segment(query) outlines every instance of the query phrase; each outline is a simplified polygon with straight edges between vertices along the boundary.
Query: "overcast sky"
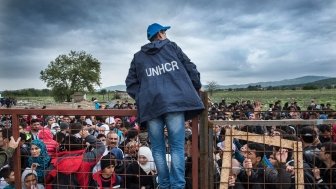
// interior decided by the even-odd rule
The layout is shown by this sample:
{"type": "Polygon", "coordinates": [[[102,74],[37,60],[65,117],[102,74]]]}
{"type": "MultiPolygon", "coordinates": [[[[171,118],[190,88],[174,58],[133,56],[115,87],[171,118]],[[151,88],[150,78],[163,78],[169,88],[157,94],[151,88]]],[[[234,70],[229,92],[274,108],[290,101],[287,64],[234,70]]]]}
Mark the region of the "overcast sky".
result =
{"type": "Polygon", "coordinates": [[[139,50],[141,46],[147,43],[146,34],[147,25],[156,22],[172,27],[167,33],[168,38],[177,43],[196,65],[201,73],[201,78],[203,85],[212,80],[222,85],[237,84],[264,81],[273,81],[293,78],[309,75],[315,75],[335,77],[336,69],[336,1],[331,0],[170,0],[56,0],[0,0],[0,90],[11,90],[27,88],[46,88],[46,84],[40,80],[40,71],[45,69],[49,63],[61,54],[68,54],[71,50],[80,51],[86,51],[101,62],[101,88],[124,83],[133,54],[139,50]]]}

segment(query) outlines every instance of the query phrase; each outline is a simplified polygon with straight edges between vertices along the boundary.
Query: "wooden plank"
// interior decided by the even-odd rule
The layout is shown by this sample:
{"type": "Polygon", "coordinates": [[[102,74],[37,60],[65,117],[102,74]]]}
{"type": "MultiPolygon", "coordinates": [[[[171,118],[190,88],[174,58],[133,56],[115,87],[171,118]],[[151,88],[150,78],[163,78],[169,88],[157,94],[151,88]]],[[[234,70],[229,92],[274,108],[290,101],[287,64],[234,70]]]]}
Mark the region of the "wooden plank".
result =
{"type": "Polygon", "coordinates": [[[298,142],[298,152],[297,150],[298,157],[298,161],[297,161],[299,171],[298,169],[298,176],[296,180],[298,180],[299,187],[297,188],[300,189],[304,189],[304,176],[303,159],[303,151],[302,142],[298,142]]]}
{"type": "Polygon", "coordinates": [[[297,189],[304,189],[304,179],[303,158],[302,143],[300,142],[283,139],[280,138],[280,136],[276,136],[272,137],[245,132],[232,129],[226,129],[226,133],[224,150],[222,159],[223,161],[221,170],[220,183],[220,189],[228,189],[228,180],[230,173],[232,162],[232,156],[231,158],[232,150],[232,139],[235,138],[260,143],[281,147],[289,148],[294,150],[294,158],[295,164],[294,162],[295,178],[295,185],[297,189]]]}
{"type": "Polygon", "coordinates": [[[252,133],[235,130],[233,130],[233,137],[238,139],[255,142],[258,143],[268,144],[270,145],[282,147],[286,148],[293,149],[293,145],[294,141],[283,139],[280,138],[280,136],[270,136],[260,135],[252,133]]]}
{"type": "Polygon", "coordinates": [[[231,131],[233,130],[229,129],[226,129],[225,143],[224,150],[222,158],[222,163],[220,181],[220,189],[228,189],[228,181],[232,164],[232,142],[232,136],[233,138],[231,131]]]}
{"type": "Polygon", "coordinates": [[[300,142],[296,143],[294,143],[294,146],[296,150],[296,152],[294,152],[294,161],[295,159],[297,163],[294,164],[294,168],[296,168],[297,169],[295,177],[295,183],[297,187],[297,189],[304,189],[304,177],[303,160],[303,150],[302,143],[300,142]]]}

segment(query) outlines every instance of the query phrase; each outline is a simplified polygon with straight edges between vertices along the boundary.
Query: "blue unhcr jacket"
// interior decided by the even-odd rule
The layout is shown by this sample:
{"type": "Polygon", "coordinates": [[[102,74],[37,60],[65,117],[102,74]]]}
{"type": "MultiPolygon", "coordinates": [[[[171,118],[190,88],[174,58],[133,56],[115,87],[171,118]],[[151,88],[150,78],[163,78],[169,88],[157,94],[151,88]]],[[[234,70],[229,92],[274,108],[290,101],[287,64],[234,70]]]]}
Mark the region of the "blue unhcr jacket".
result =
{"type": "Polygon", "coordinates": [[[126,80],[127,93],[136,101],[137,105],[139,121],[141,123],[152,119],[169,112],[175,112],[184,111],[186,115],[186,120],[189,119],[198,114],[205,108],[197,92],[201,88],[200,75],[196,68],[196,67],[177,45],[169,40],[165,39],[149,43],[141,47],[141,50],[134,55],[126,80]]]}

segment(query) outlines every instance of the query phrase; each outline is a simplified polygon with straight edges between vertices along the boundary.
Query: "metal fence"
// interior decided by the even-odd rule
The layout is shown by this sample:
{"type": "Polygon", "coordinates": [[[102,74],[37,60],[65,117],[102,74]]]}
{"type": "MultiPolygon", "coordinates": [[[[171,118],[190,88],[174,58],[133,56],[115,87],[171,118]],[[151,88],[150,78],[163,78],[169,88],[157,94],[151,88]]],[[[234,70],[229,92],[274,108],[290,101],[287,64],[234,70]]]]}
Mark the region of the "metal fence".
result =
{"type": "MultiPolygon", "coordinates": [[[[305,157],[307,150],[303,149],[308,145],[302,146],[302,138],[297,138],[297,140],[291,140],[285,139],[286,137],[284,133],[276,135],[268,133],[262,133],[256,134],[252,128],[255,126],[258,127],[276,127],[278,128],[291,127],[295,126],[297,132],[291,136],[301,137],[300,131],[304,127],[310,127],[315,130],[318,130],[319,126],[322,125],[329,127],[329,131],[332,131],[332,125],[336,123],[336,119],[327,119],[323,120],[319,119],[309,120],[299,120],[236,120],[232,121],[224,120],[218,121],[213,121],[209,124],[211,128],[210,130],[216,126],[221,126],[225,131],[223,134],[225,139],[223,142],[223,146],[221,158],[223,162],[220,168],[220,181],[216,184],[209,183],[209,188],[219,188],[224,189],[229,188],[229,182],[228,178],[233,174],[236,165],[232,162],[234,158],[233,151],[234,140],[240,140],[246,143],[257,143],[266,146],[270,146],[274,149],[285,149],[291,151],[293,155],[291,162],[294,163],[291,168],[293,169],[292,181],[288,183],[281,182],[272,184],[291,185],[293,188],[302,189],[309,185],[312,188],[319,188],[320,182],[322,181],[314,180],[307,184],[307,172],[311,172],[314,167],[308,167],[303,165],[307,163],[305,157]]],[[[240,185],[249,186],[251,181],[255,184],[260,184],[262,188],[271,188],[266,181],[266,178],[263,178],[265,182],[258,183],[254,180],[238,181],[240,185]]],[[[335,182],[330,182],[328,183],[324,183],[324,187],[328,187],[332,188],[336,186],[335,182]]],[[[318,152],[316,152],[316,155],[313,160],[314,162],[319,159],[318,152]]],[[[312,133],[306,133],[307,136],[315,135],[312,133]]],[[[265,164],[262,169],[266,170],[268,168],[265,164]]],[[[332,138],[332,132],[330,132],[328,137],[332,138]]],[[[263,152],[267,153],[267,151],[264,147],[263,152]]],[[[321,168],[321,174],[324,168],[321,168]]],[[[334,167],[329,169],[333,171],[334,167]]],[[[239,170],[244,172],[244,169],[239,170]]],[[[270,154],[275,153],[271,151],[270,154]]],[[[215,136],[214,132],[212,136],[215,136]]],[[[288,167],[288,161],[286,165],[288,167]]],[[[283,167],[284,170],[287,167],[283,167]]]]}
{"type": "MultiPolygon", "coordinates": [[[[295,179],[292,184],[299,189],[305,186],[304,180],[303,153],[302,145],[300,141],[295,141],[287,140],[279,136],[268,136],[264,134],[256,134],[249,131],[248,129],[243,131],[241,127],[259,126],[257,127],[266,126],[264,127],[281,126],[287,127],[290,125],[299,127],[303,125],[307,125],[315,127],[322,124],[332,125],[336,123],[335,119],[320,120],[322,119],[306,120],[237,120],[232,121],[228,120],[209,120],[208,112],[204,111],[200,117],[192,119],[192,173],[191,178],[192,184],[192,188],[196,189],[228,188],[230,184],[230,177],[235,166],[232,160],[233,155],[232,146],[234,140],[242,140],[248,143],[252,142],[270,145],[282,148],[291,149],[293,152],[295,179]],[[225,130],[223,145],[219,156],[222,160],[222,164],[218,166],[216,160],[216,143],[214,129],[217,125],[225,130]]],[[[105,110],[90,110],[68,109],[0,109],[0,115],[12,115],[12,123],[13,135],[16,140],[19,136],[19,117],[22,115],[68,115],[73,116],[77,115],[96,116],[137,116],[136,110],[117,110],[113,109],[105,110]]],[[[15,177],[21,178],[21,158],[20,150],[16,150],[14,157],[14,167],[15,177]]],[[[202,93],[202,100],[208,110],[208,98],[206,93],[202,93]]],[[[15,188],[21,188],[22,182],[15,182],[15,188]]],[[[248,180],[245,184],[249,184],[248,180]]]]}
{"type": "MultiPolygon", "coordinates": [[[[73,116],[77,115],[96,116],[121,116],[119,117],[137,115],[136,110],[88,110],[58,109],[54,110],[48,109],[0,109],[0,115],[12,115],[12,125],[13,135],[16,140],[19,136],[19,117],[22,115],[66,115],[73,116]]],[[[197,135],[198,131],[197,126],[198,128],[198,119],[196,118],[192,120],[192,125],[193,139],[194,141],[192,151],[193,157],[198,157],[198,150],[197,146],[198,140],[197,135]]],[[[14,170],[16,178],[21,178],[21,170],[22,172],[21,163],[21,157],[20,150],[16,149],[13,159],[14,159],[14,170]]],[[[198,165],[197,158],[194,158],[192,162],[192,178],[198,178],[198,165]]],[[[192,179],[193,188],[198,188],[198,179],[192,179]]],[[[21,188],[21,182],[16,182],[15,185],[16,188],[21,188]]]]}

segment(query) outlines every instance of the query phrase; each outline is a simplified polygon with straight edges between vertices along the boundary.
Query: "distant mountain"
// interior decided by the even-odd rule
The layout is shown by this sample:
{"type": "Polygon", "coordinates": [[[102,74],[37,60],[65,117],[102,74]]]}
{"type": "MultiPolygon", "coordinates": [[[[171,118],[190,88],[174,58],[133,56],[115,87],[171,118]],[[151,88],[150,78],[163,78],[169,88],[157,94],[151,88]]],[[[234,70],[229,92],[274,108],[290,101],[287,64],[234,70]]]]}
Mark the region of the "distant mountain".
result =
{"type": "Polygon", "coordinates": [[[312,82],[300,84],[292,85],[286,86],[288,85],[282,86],[285,87],[290,87],[292,88],[297,87],[312,86],[325,87],[332,86],[336,86],[336,78],[327,78],[329,79],[324,79],[312,82]]]}
{"type": "Polygon", "coordinates": [[[108,91],[126,91],[126,86],[124,85],[117,85],[113,86],[110,86],[102,89],[106,89],[108,91]]]}
{"type": "MultiPolygon", "coordinates": [[[[219,85],[218,88],[221,89],[226,89],[233,88],[231,89],[238,88],[246,88],[249,86],[253,86],[260,85],[261,87],[265,87],[274,86],[272,87],[279,86],[283,86],[296,85],[314,82],[321,80],[328,79],[330,79],[330,77],[320,76],[305,76],[301,77],[292,79],[287,79],[278,81],[274,81],[262,82],[252,83],[237,85],[219,85]]],[[[204,86],[205,88],[207,87],[205,86],[204,86]]]]}
{"type": "MultiPolygon", "coordinates": [[[[304,77],[300,77],[292,79],[286,79],[278,81],[274,81],[262,82],[252,83],[236,85],[218,85],[218,88],[221,89],[226,89],[233,88],[231,89],[238,88],[247,88],[248,86],[252,86],[261,85],[261,87],[266,87],[273,86],[273,87],[277,86],[281,86],[298,85],[309,83],[316,82],[320,80],[328,79],[332,79],[330,77],[320,76],[302,76],[304,77]]],[[[124,85],[117,85],[113,86],[110,86],[102,89],[106,89],[108,91],[117,91],[115,90],[122,91],[126,91],[126,86],[124,85]]],[[[208,86],[204,85],[203,87],[205,88],[208,86]]]]}

